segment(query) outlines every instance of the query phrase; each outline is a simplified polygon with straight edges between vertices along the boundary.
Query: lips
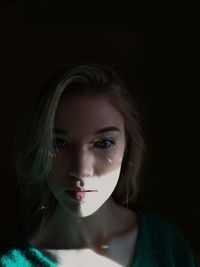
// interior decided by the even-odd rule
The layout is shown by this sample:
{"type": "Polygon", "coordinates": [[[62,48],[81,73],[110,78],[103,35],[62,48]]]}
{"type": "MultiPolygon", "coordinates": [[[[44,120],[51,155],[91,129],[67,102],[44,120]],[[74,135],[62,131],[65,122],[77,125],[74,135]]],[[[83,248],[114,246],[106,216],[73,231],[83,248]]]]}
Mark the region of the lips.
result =
{"type": "Polygon", "coordinates": [[[99,190],[93,189],[88,189],[76,187],[72,188],[66,189],[64,190],[66,191],[78,192],[76,191],[80,192],[96,192],[99,190]]]}
{"type": "Polygon", "coordinates": [[[80,201],[84,200],[86,193],[97,192],[98,190],[91,189],[87,190],[83,189],[68,189],[64,191],[71,197],[79,201],[80,201]]]}

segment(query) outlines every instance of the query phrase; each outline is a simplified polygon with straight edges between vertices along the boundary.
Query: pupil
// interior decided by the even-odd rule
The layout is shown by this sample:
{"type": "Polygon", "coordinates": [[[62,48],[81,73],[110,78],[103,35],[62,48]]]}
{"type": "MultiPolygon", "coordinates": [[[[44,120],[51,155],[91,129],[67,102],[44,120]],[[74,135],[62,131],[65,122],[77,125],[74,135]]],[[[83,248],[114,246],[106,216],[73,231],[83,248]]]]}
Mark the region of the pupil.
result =
{"type": "Polygon", "coordinates": [[[103,142],[102,140],[102,146],[104,147],[108,147],[109,145],[109,141],[108,140],[104,140],[103,142]]]}

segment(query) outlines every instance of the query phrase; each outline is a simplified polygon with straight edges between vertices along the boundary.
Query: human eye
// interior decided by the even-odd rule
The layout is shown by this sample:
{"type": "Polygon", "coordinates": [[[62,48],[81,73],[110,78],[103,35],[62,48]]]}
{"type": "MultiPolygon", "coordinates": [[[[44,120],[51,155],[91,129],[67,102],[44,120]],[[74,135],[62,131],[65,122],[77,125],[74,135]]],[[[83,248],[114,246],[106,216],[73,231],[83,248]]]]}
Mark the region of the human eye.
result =
{"type": "Polygon", "coordinates": [[[53,141],[53,148],[56,150],[60,149],[67,145],[67,143],[64,139],[60,138],[54,138],[53,141]]]}
{"type": "Polygon", "coordinates": [[[96,147],[100,149],[108,149],[115,145],[115,144],[114,140],[113,140],[109,138],[104,138],[102,139],[98,140],[100,141],[95,142],[95,147],[96,147]]]}

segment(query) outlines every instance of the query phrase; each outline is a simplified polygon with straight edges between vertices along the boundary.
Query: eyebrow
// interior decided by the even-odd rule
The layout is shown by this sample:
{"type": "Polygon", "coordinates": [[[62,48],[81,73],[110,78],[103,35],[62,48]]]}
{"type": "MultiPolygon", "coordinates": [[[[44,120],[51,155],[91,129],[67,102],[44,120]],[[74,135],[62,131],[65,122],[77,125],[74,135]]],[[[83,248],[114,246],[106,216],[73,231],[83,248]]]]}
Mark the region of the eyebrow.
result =
{"type": "MultiPolygon", "coordinates": [[[[112,126],[108,127],[106,127],[98,130],[94,132],[94,135],[107,132],[115,132],[113,131],[121,132],[121,131],[118,127],[112,126]]],[[[65,134],[65,135],[69,135],[64,129],[56,128],[54,128],[54,133],[65,134]]]]}

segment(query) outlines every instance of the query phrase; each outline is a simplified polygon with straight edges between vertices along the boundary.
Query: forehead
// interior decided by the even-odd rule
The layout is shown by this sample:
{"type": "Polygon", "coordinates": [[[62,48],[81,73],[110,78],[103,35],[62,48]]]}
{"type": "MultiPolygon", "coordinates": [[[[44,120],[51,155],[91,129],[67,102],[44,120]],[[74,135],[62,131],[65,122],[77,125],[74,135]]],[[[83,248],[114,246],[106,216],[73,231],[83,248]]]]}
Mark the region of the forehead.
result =
{"type": "Polygon", "coordinates": [[[58,128],[64,129],[69,132],[76,135],[89,135],[102,128],[107,127],[114,126],[119,127],[123,132],[124,128],[124,120],[122,114],[116,109],[107,96],[97,95],[99,96],[72,96],[63,98],[59,103],[57,109],[55,119],[55,127],[58,128]]]}

